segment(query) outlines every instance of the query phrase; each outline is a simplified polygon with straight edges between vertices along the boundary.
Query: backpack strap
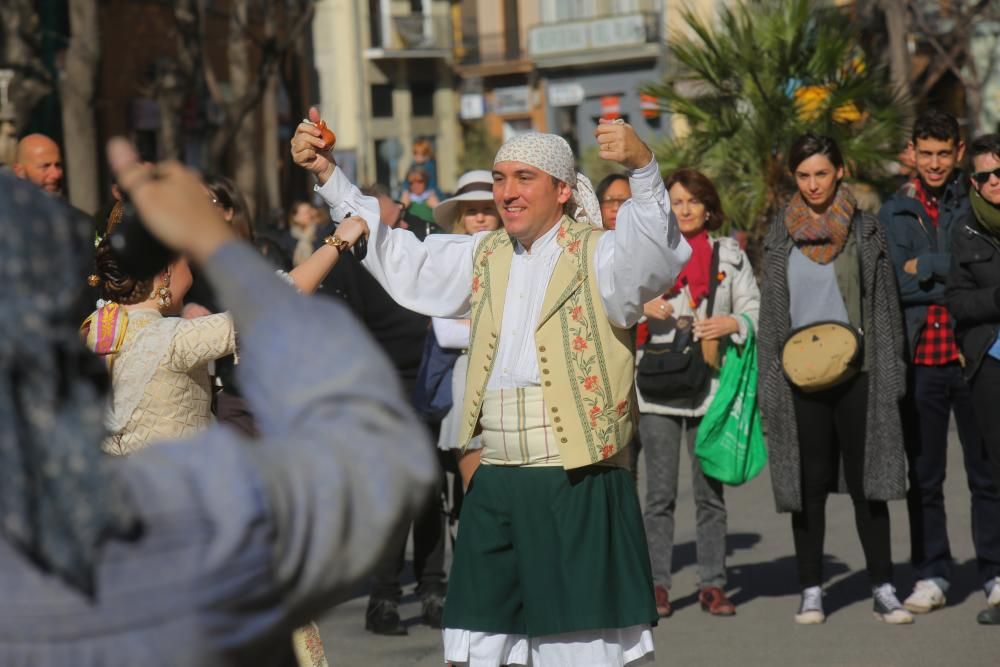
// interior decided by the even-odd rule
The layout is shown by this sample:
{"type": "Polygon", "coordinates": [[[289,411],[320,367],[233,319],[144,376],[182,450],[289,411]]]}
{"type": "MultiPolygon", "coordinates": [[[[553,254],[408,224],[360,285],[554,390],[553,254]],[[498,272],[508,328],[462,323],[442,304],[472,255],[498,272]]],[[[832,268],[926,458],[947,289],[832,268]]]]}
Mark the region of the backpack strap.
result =
{"type": "Polygon", "coordinates": [[[720,282],[718,278],[719,273],[720,255],[720,244],[717,240],[713,240],[713,246],[712,255],[710,263],[709,290],[708,302],[706,310],[706,319],[712,317],[715,304],[716,293],[720,282]]]}

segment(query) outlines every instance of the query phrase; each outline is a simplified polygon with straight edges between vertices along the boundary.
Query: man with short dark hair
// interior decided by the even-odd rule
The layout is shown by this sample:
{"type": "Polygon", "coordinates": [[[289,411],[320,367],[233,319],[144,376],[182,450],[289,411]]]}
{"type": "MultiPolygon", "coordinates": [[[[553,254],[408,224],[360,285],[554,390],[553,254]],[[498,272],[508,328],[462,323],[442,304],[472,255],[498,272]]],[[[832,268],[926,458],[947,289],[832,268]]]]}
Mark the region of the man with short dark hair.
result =
{"type": "Polygon", "coordinates": [[[945,303],[945,284],[951,263],[951,234],[969,212],[969,202],[958,166],[965,149],[955,117],[933,109],[922,113],[915,122],[910,146],[918,173],[882,206],[879,217],[885,229],[897,275],[906,326],[909,358],[908,389],[903,411],[910,484],[907,497],[911,542],[911,559],[919,580],[903,605],[913,613],[926,613],[944,606],[952,574],[952,557],[948,536],[943,490],[946,469],[949,416],[954,413],[972,497],[972,531],[981,582],[992,582],[1000,573],[1000,496],[990,474],[970,390],[962,373],[963,359],[956,340],[954,319],[945,303]]]}
{"type": "Polygon", "coordinates": [[[30,134],[21,139],[17,146],[16,158],[12,168],[15,175],[19,178],[30,181],[50,194],[62,197],[63,191],[63,169],[61,152],[57,143],[45,135],[41,134],[30,134]]]}

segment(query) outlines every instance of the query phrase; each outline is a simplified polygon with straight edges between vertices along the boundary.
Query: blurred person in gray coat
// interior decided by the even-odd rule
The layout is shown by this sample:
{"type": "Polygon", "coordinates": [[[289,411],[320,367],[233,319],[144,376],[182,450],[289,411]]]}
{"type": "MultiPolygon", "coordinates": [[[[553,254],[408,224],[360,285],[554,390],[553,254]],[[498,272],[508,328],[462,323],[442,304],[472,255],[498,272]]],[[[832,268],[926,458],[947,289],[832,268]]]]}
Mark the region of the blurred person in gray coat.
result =
{"type": "Polygon", "coordinates": [[[73,224],[62,206],[28,184],[0,173],[0,215],[5,232],[0,239],[0,356],[5,371],[0,387],[0,585],[5,601],[0,616],[0,664],[53,666],[294,665],[290,632],[342,600],[369,572],[389,538],[425,498],[437,474],[432,452],[402,396],[390,365],[343,306],[302,296],[281,281],[251,247],[236,240],[204,193],[196,175],[178,164],[139,165],[133,147],[118,139],[110,147],[113,169],[150,229],[161,241],[201,264],[240,330],[240,380],[259,422],[261,438],[253,442],[220,425],[187,440],[158,444],[126,459],[109,458],[100,451],[108,383],[103,364],[83,346],[69,311],[85,269],[86,226],[73,224]]]}

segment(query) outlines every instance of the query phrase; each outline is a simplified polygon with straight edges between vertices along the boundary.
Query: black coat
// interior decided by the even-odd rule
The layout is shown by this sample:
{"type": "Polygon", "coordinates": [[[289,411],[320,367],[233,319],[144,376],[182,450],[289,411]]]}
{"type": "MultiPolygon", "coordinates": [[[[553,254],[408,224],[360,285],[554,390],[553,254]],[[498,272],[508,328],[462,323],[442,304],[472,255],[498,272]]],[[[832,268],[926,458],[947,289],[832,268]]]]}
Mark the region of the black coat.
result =
{"type": "Polygon", "coordinates": [[[952,239],[952,262],[946,290],[946,303],[957,324],[957,337],[965,361],[964,368],[966,378],[971,380],[977,372],[987,351],[995,339],[1000,328],[1000,243],[988,232],[983,229],[970,210],[963,221],[954,227],[952,239]]]}

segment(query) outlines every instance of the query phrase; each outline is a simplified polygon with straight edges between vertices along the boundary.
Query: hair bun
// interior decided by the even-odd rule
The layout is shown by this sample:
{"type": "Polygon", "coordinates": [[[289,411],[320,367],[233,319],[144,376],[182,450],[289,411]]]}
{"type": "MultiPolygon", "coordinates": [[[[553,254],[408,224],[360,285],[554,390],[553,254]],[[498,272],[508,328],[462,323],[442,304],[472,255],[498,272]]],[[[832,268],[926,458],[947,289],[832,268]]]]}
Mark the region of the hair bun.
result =
{"type": "Polygon", "coordinates": [[[142,302],[149,298],[152,288],[152,281],[139,281],[128,274],[121,268],[119,260],[111,246],[108,239],[104,239],[98,245],[95,258],[96,272],[95,278],[102,287],[102,294],[105,299],[124,305],[129,305],[142,302]]]}

